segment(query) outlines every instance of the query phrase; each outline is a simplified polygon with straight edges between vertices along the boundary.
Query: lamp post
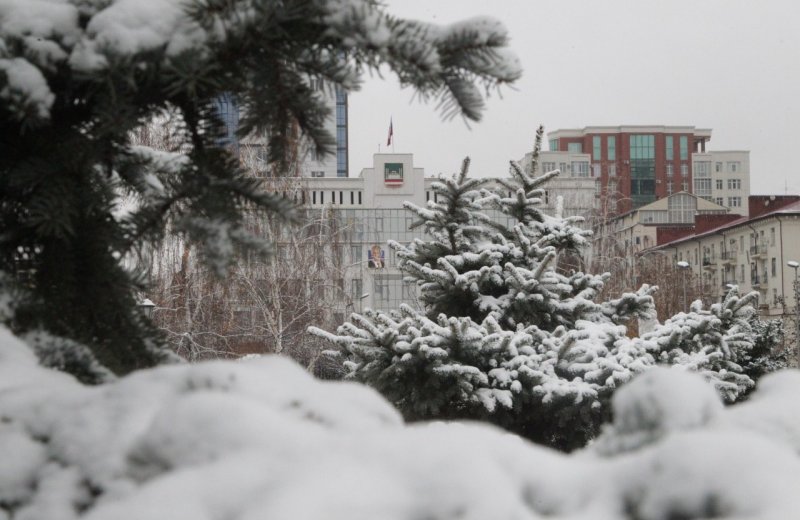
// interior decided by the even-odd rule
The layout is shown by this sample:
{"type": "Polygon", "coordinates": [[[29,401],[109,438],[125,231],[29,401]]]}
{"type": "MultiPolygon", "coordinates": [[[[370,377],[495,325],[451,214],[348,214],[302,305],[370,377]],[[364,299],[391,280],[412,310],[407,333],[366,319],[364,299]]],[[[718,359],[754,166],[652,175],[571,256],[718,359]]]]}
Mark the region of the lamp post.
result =
{"type": "Polygon", "coordinates": [[[688,262],[683,261],[679,261],[676,265],[683,273],[683,303],[684,309],[688,310],[687,298],[686,291],[686,273],[690,266],[688,262]]]}
{"type": "Polygon", "coordinates": [[[800,282],[798,279],[798,267],[800,267],[800,262],[790,260],[786,264],[793,269],[795,274],[795,278],[793,282],[794,297],[795,303],[794,309],[795,329],[795,353],[796,357],[800,357],[800,282]]]}
{"type": "Polygon", "coordinates": [[[151,318],[154,309],[156,305],[149,299],[145,298],[144,300],[137,304],[137,305],[142,311],[146,318],[151,318]]]}

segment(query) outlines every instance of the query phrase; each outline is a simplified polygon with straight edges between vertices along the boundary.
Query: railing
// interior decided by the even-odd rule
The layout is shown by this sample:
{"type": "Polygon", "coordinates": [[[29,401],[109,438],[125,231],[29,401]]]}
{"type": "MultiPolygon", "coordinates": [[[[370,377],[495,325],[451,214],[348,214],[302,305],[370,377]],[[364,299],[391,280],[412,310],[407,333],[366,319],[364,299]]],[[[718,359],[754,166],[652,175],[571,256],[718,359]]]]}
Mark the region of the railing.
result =
{"type": "Polygon", "coordinates": [[[755,287],[760,285],[760,279],[758,275],[752,272],[751,277],[751,286],[755,287]]]}
{"type": "Polygon", "coordinates": [[[758,244],[750,247],[750,252],[751,256],[756,255],[762,255],[766,254],[767,250],[767,248],[766,244],[758,244]]]}
{"type": "Polygon", "coordinates": [[[715,263],[715,259],[714,256],[704,256],[702,261],[702,265],[705,266],[711,266],[715,263]]]}
{"type": "Polygon", "coordinates": [[[721,259],[731,261],[735,261],[737,257],[737,251],[723,251],[721,254],[721,259]]]}

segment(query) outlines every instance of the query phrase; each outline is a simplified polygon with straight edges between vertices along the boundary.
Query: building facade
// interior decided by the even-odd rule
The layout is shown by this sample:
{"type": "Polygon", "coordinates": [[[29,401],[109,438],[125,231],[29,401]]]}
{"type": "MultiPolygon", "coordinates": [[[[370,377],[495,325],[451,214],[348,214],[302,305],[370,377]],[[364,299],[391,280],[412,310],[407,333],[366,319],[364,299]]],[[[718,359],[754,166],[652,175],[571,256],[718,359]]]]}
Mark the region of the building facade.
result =
{"type": "Polygon", "coordinates": [[[679,192],[625,213],[596,223],[594,227],[594,250],[599,254],[618,256],[626,256],[631,260],[636,253],[657,246],[658,230],[669,229],[687,230],[694,227],[697,216],[726,215],[730,212],[728,208],[687,192],[679,192]]]}
{"type": "MultiPolygon", "coordinates": [[[[308,141],[299,136],[299,130],[295,129],[295,137],[290,159],[294,171],[287,172],[289,176],[310,177],[349,177],[349,167],[348,95],[344,89],[337,87],[327,90],[320,81],[315,84],[331,114],[326,120],[325,129],[329,134],[335,137],[336,147],[331,154],[317,154],[308,141]]],[[[267,137],[263,135],[251,135],[241,138],[237,135],[241,109],[233,96],[224,94],[215,100],[214,106],[222,125],[222,135],[219,140],[220,145],[231,149],[238,155],[246,168],[261,175],[268,175],[267,148],[267,137]]]]}
{"type": "MultiPolygon", "coordinates": [[[[429,200],[436,202],[438,196],[431,186],[438,178],[425,177],[424,169],[414,166],[412,153],[373,154],[373,165],[362,169],[358,177],[309,177],[289,179],[265,179],[274,190],[295,201],[307,211],[307,217],[313,219],[323,218],[336,221],[337,238],[336,253],[340,258],[343,297],[341,313],[345,309],[359,311],[365,308],[385,310],[397,309],[401,303],[416,305],[416,287],[403,282],[403,276],[397,266],[395,251],[386,245],[390,239],[404,244],[423,237],[423,229],[410,229],[417,217],[402,206],[407,201],[423,208],[429,200]]],[[[563,216],[583,215],[591,211],[595,198],[596,181],[590,177],[567,177],[559,176],[546,183],[542,211],[551,215],[555,212],[559,196],[563,201],[563,216]]],[[[507,216],[489,211],[489,215],[497,220],[507,216]]],[[[489,180],[486,188],[497,188],[497,184],[489,180]]]]}
{"type": "Polygon", "coordinates": [[[706,224],[701,216],[693,229],[674,235],[664,234],[654,251],[671,255],[676,262],[687,262],[696,279],[701,281],[710,300],[716,300],[726,293],[729,285],[738,285],[742,292],[757,291],[759,295],[759,308],[761,315],[776,316],[795,313],[795,295],[793,285],[797,272],[786,263],[800,259],[800,196],[752,196],[748,198],[749,216],[722,222],[718,219],[710,218],[706,224]]]}
{"type": "Polygon", "coordinates": [[[750,194],[750,163],[748,151],[709,151],[692,154],[693,193],[701,197],[727,207],[732,213],[747,216],[749,211],[748,198],[750,194]]]}
{"type": "Polygon", "coordinates": [[[548,133],[549,147],[553,151],[590,154],[592,176],[600,180],[600,203],[610,214],[624,212],[678,192],[695,192],[697,187],[701,189],[700,196],[716,201],[721,196],[724,202],[742,202],[742,208],[749,193],[749,152],[706,152],[706,145],[711,137],[711,129],[699,129],[692,126],[630,126],[593,126],[580,129],[561,129],[548,133]],[[715,174],[725,173],[714,171],[720,161],[726,168],[728,163],[738,163],[740,168],[735,179],[743,182],[732,182],[728,188],[727,177],[715,174]],[[700,163],[700,183],[694,183],[696,163],[700,163]],[[716,189],[718,179],[724,179],[723,188],[716,189]]]}

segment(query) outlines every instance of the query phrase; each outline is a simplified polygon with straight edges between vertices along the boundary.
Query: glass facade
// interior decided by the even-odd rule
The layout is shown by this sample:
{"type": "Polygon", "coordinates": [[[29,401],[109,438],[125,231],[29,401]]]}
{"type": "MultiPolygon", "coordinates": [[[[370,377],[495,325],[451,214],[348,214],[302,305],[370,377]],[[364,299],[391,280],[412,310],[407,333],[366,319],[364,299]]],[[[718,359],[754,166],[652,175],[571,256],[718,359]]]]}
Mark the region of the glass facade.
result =
{"type": "Polygon", "coordinates": [[[335,111],[336,119],[336,139],[337,147],[336,151],[337,165],[337,177],[348,177],[348,119],[347,94],[342,88],[336,87],[336,107],[335,111]]]}
{"type": "Polygon", "coordinates": [[[696,199],[690,195],[686,194],[678,194],[668,198],[669,223],[694,223],[694,218],[696,211],[696,199]]]}
{"type": "Polygon", "coordinates": [[[236,134],[239,124],[239,109],[238,104],[234,96],[229,93],[224,93],[214,100],[213,107],[220,123],[220,134],[217,140],[219,146],[231,148],[237,156],[240,148],[236,134]]]}
{"type": "Polygon", "coordinates": [[[656,200],[655,189],[655,140],[653,135],[630,135],[631,198],[635,208],[656,200]]]}

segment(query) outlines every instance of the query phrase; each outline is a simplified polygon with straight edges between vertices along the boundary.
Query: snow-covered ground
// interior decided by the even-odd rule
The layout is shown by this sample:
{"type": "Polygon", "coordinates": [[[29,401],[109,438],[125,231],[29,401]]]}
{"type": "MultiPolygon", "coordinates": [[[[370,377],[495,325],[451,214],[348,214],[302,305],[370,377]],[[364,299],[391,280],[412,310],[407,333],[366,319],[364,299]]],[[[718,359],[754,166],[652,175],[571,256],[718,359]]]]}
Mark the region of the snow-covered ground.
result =
{"type": "Polygon", "coordinates": [[[790,519],[800,510],[800,402],[800,371],[783,372],[765,378],[750,401],[724,409],[712,387],[697,376],[679,370],[657,369],[649,371],[615,394],[615,421],[591,447],[570,456],[537,446],[487,425],[456,423],[405,424],[393,408],[371,389],[350,383],[316,381],[288,360],[279,357],[168,366],[142,371],[103,386],[85,387],[67,375],[38,367],[32,353],[6,330],[0,330],[0,519],[184,520],[327,519],[628,519],[709,518],[790,519]]]}

